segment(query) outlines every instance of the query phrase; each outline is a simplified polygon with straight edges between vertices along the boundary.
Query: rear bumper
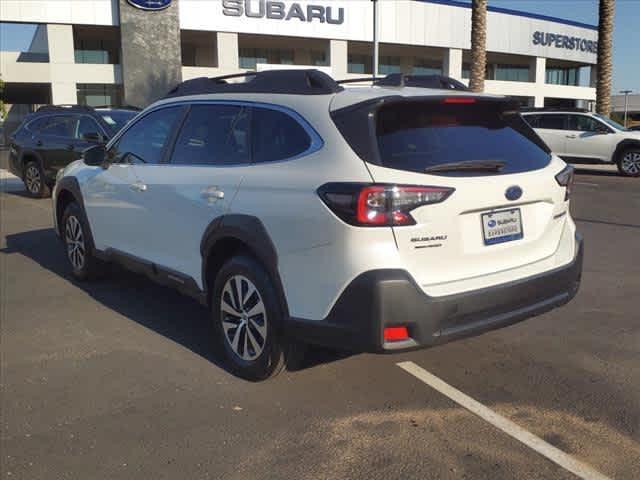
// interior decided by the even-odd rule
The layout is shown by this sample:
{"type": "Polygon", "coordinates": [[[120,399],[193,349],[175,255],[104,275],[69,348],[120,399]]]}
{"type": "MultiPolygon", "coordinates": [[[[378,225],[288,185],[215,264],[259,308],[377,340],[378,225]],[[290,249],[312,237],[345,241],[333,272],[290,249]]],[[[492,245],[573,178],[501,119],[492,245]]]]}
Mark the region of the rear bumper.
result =
{"type": "Polygon", "coordinates": [[[484,289],[442,297],[431,297],[425,294],[405,270],[377,270],[367,272],[357,277],[344,291],[327,317],[322,320],[290,318],[286,326],[287,334],[302,341],[360,352],[386,352],[406,350],[437,345],[509,325],[543,313],[569,302],[577,293],[581,279],[583,256],[583,239],[576,235],[576,254],[574,260],[567,265],[538,275],[484,289]],[[411,337],[407,340],[384,343],[383,329],[390,326],[406,326],[411,337]]]}

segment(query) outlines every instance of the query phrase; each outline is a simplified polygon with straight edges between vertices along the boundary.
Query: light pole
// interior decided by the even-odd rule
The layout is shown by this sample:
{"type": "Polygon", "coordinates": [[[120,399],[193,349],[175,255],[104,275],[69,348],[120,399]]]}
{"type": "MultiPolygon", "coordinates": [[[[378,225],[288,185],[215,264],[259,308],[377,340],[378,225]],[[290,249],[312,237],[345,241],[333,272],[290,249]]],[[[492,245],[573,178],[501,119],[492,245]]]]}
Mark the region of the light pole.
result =
{"type": "Polygon", "coordinates": [[[378,26],[379,19],[378,16],[378,0],[372,0],[373,4],[373,55],[373,79],[377,78],[378,74],[379,64],[379,42],[378,33],[379,35],[378,26]]]}
{"type": "Polygon", "coordinates": [[[628,103],[628,95],[633,92],[631,91],[633,90],[623,90],[619,92],[625,95],[624,112],[624,127],[627,128],[627,123],[628,103]]]}

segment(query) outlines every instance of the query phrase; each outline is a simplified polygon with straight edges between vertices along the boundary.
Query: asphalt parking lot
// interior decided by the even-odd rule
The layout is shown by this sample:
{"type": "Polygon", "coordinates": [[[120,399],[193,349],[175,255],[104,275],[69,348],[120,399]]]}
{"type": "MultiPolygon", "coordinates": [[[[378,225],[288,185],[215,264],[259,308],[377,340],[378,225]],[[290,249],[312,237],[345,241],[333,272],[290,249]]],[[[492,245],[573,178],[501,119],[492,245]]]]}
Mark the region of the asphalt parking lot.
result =
{"type": "Polygon", "coordinates": [[[52,230],[50,201],[29,199],[18,182],[4,175],[0,204],[1,384],[2,393],[1,476],[8,479],[209,479],[292,478],[298,479],[379,478],[553,479],[576,478],[574,474],[397,366],[409,361],[606,478],[640,479],[640,180],[620,178],[608,169],[579,170],[572,209],[587,246],[581,292],[569,306],[502,330],[428,350],[388,356],[348,355],[313,349],[303,364],[268,383],[252,384],[231,376],[211,346],[212,330],[205,310],[189,299],[135,275],[115,270],[99,283],[84,286],[71,280],[64,253],[52,230]]]}

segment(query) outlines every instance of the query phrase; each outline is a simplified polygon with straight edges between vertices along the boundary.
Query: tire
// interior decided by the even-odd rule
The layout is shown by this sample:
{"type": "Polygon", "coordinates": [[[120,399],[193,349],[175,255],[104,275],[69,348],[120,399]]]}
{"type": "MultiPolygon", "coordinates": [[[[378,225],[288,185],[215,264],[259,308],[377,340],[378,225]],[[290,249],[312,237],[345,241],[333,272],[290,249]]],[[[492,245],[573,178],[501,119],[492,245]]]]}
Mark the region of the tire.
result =
{"type": "Polygon", "coordinates": [[[94,247],[92,242],[89,228],[83,213],[76,203],[70,203],[66,208],[62,217],[60,228],[61,234],[67,254],[67,258],[71,267],[73,276],[77,279],[83,281],[97,279],[103,271],[104,265],[94,254],[94,247]]]}
{"type": "Polygon", "coordinates": [[[232,258],[225,263],[217,274],[210,304],[215,328],[218,333],[231,369],[237,376],[253,381],[261,381],[277,376],[285,367],[285,349],[279,328],[282,324],[283,316],[271,278],[260,263],[248,256],[240,255],[232,258]]]}
{"type": "Polygon", "coordinates": [[[50,196],[51,192],[49,186],[46,184],[43,170],[39,162],[34,161],[30,161],[25,165],[23,179],[28,194],[35,198],[44,198],[50,196]]]}
{"type": "Polygon", "coordinates": [[[617,163],[618,169],[621,175],[629,177],[640,177],[640,148],[631,148],[622,152],[619,156],[617,163]]]}

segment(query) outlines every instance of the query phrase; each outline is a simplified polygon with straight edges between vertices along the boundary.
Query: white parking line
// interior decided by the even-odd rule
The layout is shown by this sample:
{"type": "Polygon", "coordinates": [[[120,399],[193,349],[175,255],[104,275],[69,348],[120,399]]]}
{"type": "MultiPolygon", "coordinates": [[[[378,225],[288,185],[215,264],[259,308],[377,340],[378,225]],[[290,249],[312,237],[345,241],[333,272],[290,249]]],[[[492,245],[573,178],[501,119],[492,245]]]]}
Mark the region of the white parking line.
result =
{"type": "Polygon", "coordinates": [[[599,184],[584,182],[573,182],[577,185],[583,185],[588,186],[599,187],[599,184]]]}
{"type": "Polygon", "coordinates": [[[610,480],[609,478],[541,439],[458,390],[419,366],[412,362],[401,362],[396,365],[468,410],[555,463],[566,470],[581,478],[588,480],[610,480]]]}

